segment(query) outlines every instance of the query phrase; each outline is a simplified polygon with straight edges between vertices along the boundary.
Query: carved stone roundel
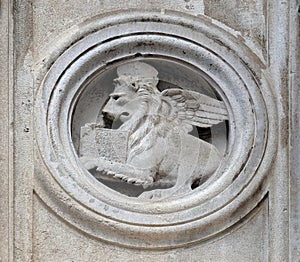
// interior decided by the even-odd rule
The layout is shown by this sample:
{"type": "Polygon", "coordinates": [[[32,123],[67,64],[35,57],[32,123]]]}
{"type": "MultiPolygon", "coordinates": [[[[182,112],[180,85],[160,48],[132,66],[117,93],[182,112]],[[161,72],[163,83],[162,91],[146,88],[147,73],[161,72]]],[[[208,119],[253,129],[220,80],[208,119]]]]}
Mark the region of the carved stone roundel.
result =
{"type": "Polygon", "coordinates": [[[78,152],[82,164],[96,177],[103,183],[118,191],[130,196],[135,196],[141,199],[161,200],[190,192],[206,181],[214,174],[220,163],[221,157],[225,154],[227,142],[226,122],[228,115],[224,102],[217,99],[208,82],[200,76],[203,74],[165,58],[144,58],[118,65],[117,70],[108,70],[104,73],[100,74],[87,85],[79,98],[73,115],[72,136],[75,148],[78,152]],[[100,109],[99,115],[94,114],[100,109]],[[113,81],[115,86],[111,88],[113,81]]]}
{"type": "Polygon", "coordinates": [[[62,38],[55,48],[46,48],[48,56],[42,57],[48,70],[41,67],[41,74],[44,79],[36,95],[36,129],[37,151],[36,194],[62,218],[81,230],[95,237],[124,246],[154,249],[182,246],[214,237],[231,228],[254,208],[264,196],[259,191],[268,169],[272,153],[276,144],[272,134],[274,118],[269,118],[267,113],[274,110],[266,76],[263,72],[263,64],[257,56],[234,35],[200,17],[196,18],[174,12],[163,13],[135,11],[122,12],[96,17],[75,27],[62,38]]]}

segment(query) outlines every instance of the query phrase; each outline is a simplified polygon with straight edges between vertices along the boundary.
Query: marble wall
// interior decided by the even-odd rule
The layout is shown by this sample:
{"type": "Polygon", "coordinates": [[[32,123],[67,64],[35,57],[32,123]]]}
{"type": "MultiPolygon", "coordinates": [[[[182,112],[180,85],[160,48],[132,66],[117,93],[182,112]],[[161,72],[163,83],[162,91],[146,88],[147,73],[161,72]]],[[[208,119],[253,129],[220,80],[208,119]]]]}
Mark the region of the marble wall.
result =
{"type": "MultiPolygon", "coordinates": [[[[196,0],[104,1],[92,0],[36,1],[4,0],[0,4],[1,19],[0,60],[0,98],[2,105],[0,115],[0,168],[0,261],[233,261],[300,261],[300,190],[299,169],[299,3],[295,0],[276,1],[266,0],[196,0]],[[212,112],[225,116],[218,122],[213,122],[210,109],[201,109],[205,114],[201,124],[190,124],[192,135],[183,136],[182,131],[172,134],[168,129],[186,128],[187,117],[176,127],[165,114],[155,112],[156,119],[166,118],[165,131],[148,137],[155,145],[147,148],[146,138],[141,144],[146,155],[139,154],[136,161],[114,164],[115,171],[107,170],[106,163],[98,161],[93,170],[82,160],[80,150],[81,131],[84,125],[99,122],[109,95],[114,93],[113,80],[129,72],[118,73],[121,67],[137,61],[150,65],[158,71],[158,76],[159,101],[168,102],[166,89],[187,91],[183,96],[187,113],[196,102],[213,104],[226,109],[212,112]],[[207,168],[212,161],[203,158],[213,152],[205,149],[198,160],[191,160],[196,146],[188,143],[194,139],[210,144],[219,152],[220,159],[216,168],[202,182],[200,166],[207,168]],[[162,153],[168,156],[173,152],[171,166],[178,168],[177,174],[157,164],[150,184],[136,186],[137,180],[150,170],[149,163],[162,153]],[[122,173],[117,181],[103,178],[103,172],[110,177],[122,173]],[[164,179],[172,183],[163,186],[164,179]],[[177,148],[183,149],[176,156],[177,148]],[[202,123],[208,119],[208,126],[202,123]]],[[[138,75],[137,82],[145,76],[144,71],[138,75]]]]}

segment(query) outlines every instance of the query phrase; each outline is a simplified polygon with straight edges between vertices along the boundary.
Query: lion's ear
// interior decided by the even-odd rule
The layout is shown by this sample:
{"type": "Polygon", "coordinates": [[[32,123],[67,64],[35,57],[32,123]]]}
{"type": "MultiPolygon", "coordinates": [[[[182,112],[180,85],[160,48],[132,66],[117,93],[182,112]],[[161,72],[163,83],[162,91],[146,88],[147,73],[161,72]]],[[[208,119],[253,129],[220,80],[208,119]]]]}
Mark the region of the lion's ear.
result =
{"type": "Polygon", "coordinates": [[[177,118],[186,124],[197,126],[204,128],[210,127],[223,121],[228,119],[228,113],[226,108],[224,102],[218,100],[202,94],[193,91],[177,89],[167,89],[162,92],[162,96],[167,97],[171,100],[174,108],[177,113],[177,118]]]}

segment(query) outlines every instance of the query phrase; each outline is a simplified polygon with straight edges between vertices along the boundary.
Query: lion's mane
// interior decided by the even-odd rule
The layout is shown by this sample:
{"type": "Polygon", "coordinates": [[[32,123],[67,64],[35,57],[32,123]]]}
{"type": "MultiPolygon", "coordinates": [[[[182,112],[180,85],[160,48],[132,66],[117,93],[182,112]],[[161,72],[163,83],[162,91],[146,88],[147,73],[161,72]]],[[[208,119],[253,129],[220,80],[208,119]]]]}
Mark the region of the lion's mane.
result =
{"type": "Polygon", "coordinates": [[[125,79],[126,83],[137,92],[142,102],[142,106],[131,119],[124,123],[119,129],[129,131],[128,152],[129,160],[144,151],[149,149],[155,145],[158,137],[165,137],[170,130],[177,129],[178,125],[177,126],[171,116],[171,105],[165,100],[161,96],[159,91],[156,87],[156,83],[152,81],[141,81],[139,80],[134,82],[131,80],[125,79]]]}

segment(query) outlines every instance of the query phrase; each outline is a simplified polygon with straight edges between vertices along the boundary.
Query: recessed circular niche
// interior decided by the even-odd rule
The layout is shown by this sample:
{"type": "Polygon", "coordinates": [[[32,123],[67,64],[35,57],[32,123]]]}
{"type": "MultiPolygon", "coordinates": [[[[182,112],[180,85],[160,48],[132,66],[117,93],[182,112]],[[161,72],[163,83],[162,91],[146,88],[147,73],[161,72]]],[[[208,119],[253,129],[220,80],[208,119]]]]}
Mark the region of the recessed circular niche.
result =
{"type": "MultiPolygon", "coordinates": [[[[229,33],[204,19],[192,17],[176,12],[161,14],[154,12],[130,11],[93,18],[77,27],[79,31],[69,33],[71,37],[62,42],[61,53],[54,49],[46,63],[53,64],[45,76],[36,96],[36,138],[39,155],[48,171],[42,171],[37,174],[36,192],[45,203],[64,219],[81,230],[97,238],[117,244],[130,247],[155,249],[164,248],[174,248],[209,239],[231,227],[252,210],[265,195],[256,191],[266,175],[275,144],[272,128],[274,119],[268,119],[268,111],[275,112],[267,80],[262,71],[263,65],[250,49],[229,33]],[[187,97],[186,93],[177,90],[186,90],[211,97],[211,101],[226,109],[226,120],[200,131],[208,132],[207,139],[220,152],[221,158],[219,166],[205,182],[195,186],[188,192],[168,195],[162,198],[139,198],[140,192],[132,193],[132,189],[118,189],[115,184],[106,184],[96,179],[95,174],[87,169],[80,159],[81,130],[83,126],[98,121],[110,95],[114,92],[113,80],[121,76],[117,74],[118,67],[135,63],[146,63],[157,70],[159,82],[157,86],[160,96],[164,93],[167,98],[177,95],[187,97]],[[174,88],[176,92],[163,92],[174,88]]],[[[194,135],[196,140],[204,140],[204,134],[195,130],[194,135]]]]}
{"type": "MultiPolygon", "coordinates": [[[[87,136],[86,125],[98,125],[102,120],[102,111],[108,101],[110,95],[114,89],[114,81],[117,77],[117,68],[121,66],[129,67],[134,63],[146,64],[151,66],[159,72],[158,77],[159,81],[157,87],[160,93],[158,96],[162,96],[163,90],[183,90],[195,92],[215,99],[216,102],[222,100],[217,90],[221,90],[214,81],[207,76],[201,71],[188,65],[188,63],[181,64],[177,61],[173,61],[167,58],[157,57],[152,56],[150,57],[140,55],[138,58],[129,58],[112,64],[96,74],[83,85],[82,90],[75,103],[74,112],[72,112],[71,130],[73,145],[78,155],[80,156],[80,146],[84,147],[85,138],[80,143],[80,134],[84,132],[87,136]]],[[[194,119],[195,124],[187,134],[193,136],[213,145],[217,150],[220,156],[224,157],[226,152],[228,136],[227,129],[227,122],[228,117],[221,115],[220,121],[215,121],[213,117],[217,117],[218,107],[210,108],[215,111],[215,114],[206,112],[205,108],[200,110],[195,107],[190,110],[190,115],[194,112],[195,117],[193,118],[188,115],[187,119],[194,119]],[[205,120],[213,119],[210,128],[197,122],[197,117],[196,112],[199,116],[204,114],[205,120]]],[[[113,189],[128,196],[143,197],[142,192],[163,188],[171,188],[172,184],[160,182],[158,177],[156,182],[147,186],[130,184],[121,179],[115,179],[93,169],[90,171],[100,182],[113,189]]],[[[107,129],[119,130],[123,123],[116,118],[107,129]]],[[[197,188],[201,183],[196,179],[201,176],[195,176],[194,181],[189,186],[193,189],[197,188]]],[[[111,142],[109,147],[116,147],[116,151],[120,151],[120,142],[116,140],[111,142]]],[[[160,121],[159,125],[165,124],[167,129],[172,129],[172,125],[160,121]]],[[[91,141],[87,141],[87,151],[91,152],[91,141]]],[[[172,118],[170,112],[165,112],[164,118],[172,118]]],[[[101,144],[99,144],[99,149],[95,154],[101,155],[101,144]]],[[[181,147],[182,142],[174,145],[176,147],[181,147]]],[[[154,140],[159,140],[161,136],[151,138],[154,140]]],[[[92,136],[92,143],[96,144],[95,138],[92,136]]],[[[151,154],[155,154],[155,150],[149,150],[151,154]]],[[[205,165],[205,163],[194,163],[197,165],[205,165]]],[[[143,124],[139,123],[139,128],[143,128],[143,124]]],[[[165,180],[168,180],[168,174],[165,174],[165,180]]],[[[207,103],[207,99],[203,96],[204,102],[207,103]]],[[[165,135],[168,140],[171,134],[165,135]]],[[[192,98],[193,102],[197,102],[197,99],[192,98]]],[[[197,156],[191,156],[191,158],[197,159],[197,156]]],[[[172,165],[177,164],[174,159],[172,165]]],[[[186,103],[192,103],[189,99],[186,103]]],[[[162,115],[160,111],[156,113],[162,115]]],[[[106,130],[105,135],[110,130],[106,130]]],[[[140,158],[144,156],[138,154],[140,158]]],[[[203,161],[207,161],[206,156],[203,161]]],[[[185,123],[180,122],[181,126],[185,123]]],[[[156,162],[160,163],[161,159],[156,162]]],[[[205,150],[202,154],[206,154],[205,150]]],[[[170,102],[167,99],[166,103],[170,102]]],[[[189,111],[185,109],[184,112],[189,111]]],[[[220,161],[220,159],[214,161],[220,161]]]]}

